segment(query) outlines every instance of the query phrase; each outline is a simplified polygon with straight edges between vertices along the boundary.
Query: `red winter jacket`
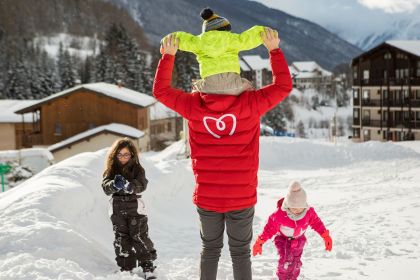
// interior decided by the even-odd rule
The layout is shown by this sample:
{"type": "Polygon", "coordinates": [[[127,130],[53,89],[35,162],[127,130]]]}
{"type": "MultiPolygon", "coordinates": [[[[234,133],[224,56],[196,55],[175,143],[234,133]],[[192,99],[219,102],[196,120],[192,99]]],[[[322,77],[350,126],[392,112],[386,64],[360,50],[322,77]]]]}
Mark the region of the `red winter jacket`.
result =
{"type": "Polygon", "coordinates": [[[222,213],[251,207],[255,204],[257,199],[256,190],[258,182],[257,175],[259,160],[260,117],[288,96],[293,87],[287,63],[281,50],[277,49],[270,52],[270,58],[273,75],[273,83],[258,90],[246,91],[238,96],[199,93],[188,93],[171,87],[171,80],[174,63],[174,56],[165,54],[161,58],[156,73],[153,90],[154,96],[162,103],[180,114],[188,120],[189,134],[189,141],[191,150],[192,168],[196,179],[196,183],[193,200],[198,207],[208,210],[222,213]]]}

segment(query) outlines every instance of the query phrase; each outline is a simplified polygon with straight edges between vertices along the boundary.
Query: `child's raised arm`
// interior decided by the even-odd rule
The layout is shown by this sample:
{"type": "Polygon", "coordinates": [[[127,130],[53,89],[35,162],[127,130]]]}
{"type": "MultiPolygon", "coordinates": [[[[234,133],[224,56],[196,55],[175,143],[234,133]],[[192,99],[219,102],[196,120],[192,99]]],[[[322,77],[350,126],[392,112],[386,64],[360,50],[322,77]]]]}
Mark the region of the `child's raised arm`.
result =
{"type": "Polygon", "coordinates": [[[159,62],[156,72],[153,87],[153,96],[166,106],[172,109],[184,117],[188,119],[189,114],[191,107],[193,96],[179,89],[173,88],[171,85],[172,75],[175,57],[178,47],[178,40],[172,35],[171,35],[163,41],[162,49],[163,55],[159,62]]]}
{"type": "Polygon", "coordinates": [[[260,115],[262,115],[273,108],[279,103],[287,97],[292,90],[292,81],[287,62],[282,51],[279,47],[280,40],[276,31],[267,28],[266,31],[262,33],[264,44],[270,53],[270,57],[273,79],[272,84],[266,86],[256,91],[252,96],[255,107],[260,115]]]}
{"type": "Polygon", "coordinates": [[[199,51],[201,50],[201,42],[198,37],[192,34],[186,32],[182,32],[181,31],[172,33],[178,40],[179,38],[179,48],[182,52],[183,51],[191,52],[195,54],[199,51]]]}
{"type": "Polygon", "coordinates": [[[261,32],[264,32],[265,28],[266,27],[260,26],[255,26],[245,31],[240,34],[236,34],[232,33],[230,42],[231,46],[239,51],[243,51],[253,49],[259,46],[263,43],[263,40],[261,36],[261,32]]]}

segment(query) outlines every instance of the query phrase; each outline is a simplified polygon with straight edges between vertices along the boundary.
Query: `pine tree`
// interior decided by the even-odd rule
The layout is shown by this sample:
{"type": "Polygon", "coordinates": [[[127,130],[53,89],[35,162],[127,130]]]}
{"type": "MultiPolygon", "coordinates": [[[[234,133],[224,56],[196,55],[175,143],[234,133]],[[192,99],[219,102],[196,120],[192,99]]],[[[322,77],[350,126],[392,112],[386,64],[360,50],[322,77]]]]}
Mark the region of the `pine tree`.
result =
{"type": "Polygon", "coordinates": [[[74,66],[75,64],[68,50],[63,51],[62,46],[60,43],[60,49],[58,61],[58,69],[61,82],[61,90],[63,90],[71,88],[75,86],[78,80],[76,72],[74,66]]]}
{"type": "Polygon", "coordinates": [[[287,130],[286,125],[286,120],[291,121],[295,120],[294,119],[294,115],[293,110],[290,103],[288,99],[286,99],[264,115],[262,119],[262,122],[269,126],[278,131],[285,131],[287,130]]]}
{"type": "Polygon", "coordinates": [[[185,52],[178,52],[176,57],[175,66],[175,79],[176,87],[183,89],[185,91],[191,91],[192,85],[193,80],[200,79],[199,71],[199,67],[196,59],[193,54],[185,52]]]}
{"type": "Polygon", "coordinates": [[[305,128],[303,122],[300,120],[298,123],[296,130],[297,134],[300,138],[306,138],[305,128]]]}

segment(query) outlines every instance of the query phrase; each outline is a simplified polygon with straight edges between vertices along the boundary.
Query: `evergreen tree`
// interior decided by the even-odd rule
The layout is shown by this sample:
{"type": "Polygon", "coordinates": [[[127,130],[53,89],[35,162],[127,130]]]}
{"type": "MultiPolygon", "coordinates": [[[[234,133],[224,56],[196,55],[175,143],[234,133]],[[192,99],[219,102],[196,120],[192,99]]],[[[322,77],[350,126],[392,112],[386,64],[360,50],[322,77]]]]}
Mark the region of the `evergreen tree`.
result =
{"type": "Polygon", "coordinates": [[[301,138],[306,138],[305,128],[303,122],[300,120],[298,123],[296,130],[297,136],[301,138]]]}

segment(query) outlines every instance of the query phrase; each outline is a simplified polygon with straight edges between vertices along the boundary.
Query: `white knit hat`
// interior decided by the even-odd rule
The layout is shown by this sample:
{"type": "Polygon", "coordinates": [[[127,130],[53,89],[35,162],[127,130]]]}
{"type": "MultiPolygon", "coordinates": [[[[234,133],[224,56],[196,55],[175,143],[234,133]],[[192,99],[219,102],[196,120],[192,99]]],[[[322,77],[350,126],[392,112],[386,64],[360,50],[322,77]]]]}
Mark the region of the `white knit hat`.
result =
{"type": "Polygon", "coordinates": [[[306,193],[299,182],[296,181],[292,181],[289,185],[288,190],[288,192],[282,204],[281,210],[285,210],[288,208],[308,208],[309,206],[307,203],[307,197],[306,193]]]}

